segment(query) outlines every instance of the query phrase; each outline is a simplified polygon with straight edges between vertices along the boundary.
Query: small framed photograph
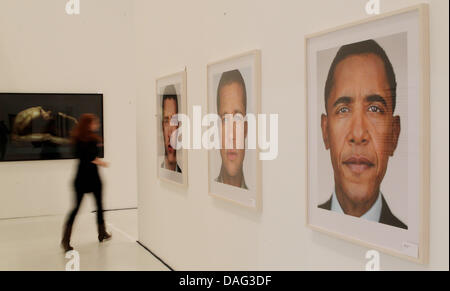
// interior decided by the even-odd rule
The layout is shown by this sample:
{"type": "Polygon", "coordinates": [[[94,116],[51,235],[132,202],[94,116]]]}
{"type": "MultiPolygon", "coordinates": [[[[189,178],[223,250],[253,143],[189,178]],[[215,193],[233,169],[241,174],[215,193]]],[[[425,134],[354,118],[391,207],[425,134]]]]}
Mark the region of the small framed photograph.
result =
{"type": "Polygon", "coordinates": [[[256,210],[261,207],[261,190],[260,181],[261,169],[259,157],[259,151],[254,142],[248,142],[256,136],[256,122],[260,109],[260,51],[257,50],[207,65],[208,103],[208,113],[210,117],[210,129],[205,133],[211,143],[208,160],[209,164],[209,194],[256,210]]]}
{"type": "Polygon", "coordinates": [[[311,228],[375,249],[416,262],[426,263],[428,254],[429,165],[429,97],[428,6],[420,5],[369,19],[306,37],[308,133],[308,167],[307,222],[311,228]]]}
{"type": "Polygon", "coordinates": [[[178,131],[181,126],[181,118],[178,118],[178,114],[182,114],[186,115],[187,110],[186,95],[186,72],[184,71],[172,75],[157,79],[156,82],[156,102],[157,114],[156,131],[158,135],[156,148],[157,150],[157,172],[160,179],[184,186],[187,186],[187,150],[177,146],[178,138],[178,131]]]}

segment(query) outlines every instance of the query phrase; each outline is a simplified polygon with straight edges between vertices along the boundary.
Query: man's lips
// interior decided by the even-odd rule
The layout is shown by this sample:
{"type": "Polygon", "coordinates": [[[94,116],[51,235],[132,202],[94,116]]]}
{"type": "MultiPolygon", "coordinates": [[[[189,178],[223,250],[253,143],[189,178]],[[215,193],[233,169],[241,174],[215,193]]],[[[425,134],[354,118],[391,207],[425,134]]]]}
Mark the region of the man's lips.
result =
{"type": "Polygon", "coordinates": [[[175,151],[173,147],[169,144],[168,147],[168,151],[169,153],[173,153],[175,151]]]}
{"type": "Polygon", "coordinates": [[[237,157],[238,156],[237,152],[232,150],[228,150],[226,153],[227,159],[231,161],[234,161],[237,157]]]}
{"type": "Polygon", "coordinates": [[[374,167],[374,163],[373,163],[368,159],[362,156],[352,156],[343,162],[343,164],[347,166],[351,171],[357,174],[360,174],[366,170],[370,168],[374,167]]]}

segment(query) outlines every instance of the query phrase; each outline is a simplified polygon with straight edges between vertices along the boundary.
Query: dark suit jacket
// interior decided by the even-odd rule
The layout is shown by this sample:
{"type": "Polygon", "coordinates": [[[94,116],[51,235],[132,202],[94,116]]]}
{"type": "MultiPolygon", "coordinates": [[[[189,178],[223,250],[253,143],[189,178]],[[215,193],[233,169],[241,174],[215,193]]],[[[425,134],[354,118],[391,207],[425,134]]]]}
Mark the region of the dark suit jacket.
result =
{"type": "MultiPolygon", "coordinates": [[[[176,167],[176,168],[175,172],[180,173],[182,173],[182,171],[177,162],[176,167]]],[[[164,162],[161,164],[161,168],[164,168],[164,162]]]]}
{"type": "MultiPolygon", "coordinates": [[[[381,214],[379,222],[380,223],[400,228],[404,229],[408,229],[407,225],[406,225],[397,218],[391,211],[388,205],[383,196],[382,197],[382,207],[381,214]]],[[[325,210],[331,210],[332,197],[328,201],[323,204],[319,205],[318,207],[325,210]]]]}

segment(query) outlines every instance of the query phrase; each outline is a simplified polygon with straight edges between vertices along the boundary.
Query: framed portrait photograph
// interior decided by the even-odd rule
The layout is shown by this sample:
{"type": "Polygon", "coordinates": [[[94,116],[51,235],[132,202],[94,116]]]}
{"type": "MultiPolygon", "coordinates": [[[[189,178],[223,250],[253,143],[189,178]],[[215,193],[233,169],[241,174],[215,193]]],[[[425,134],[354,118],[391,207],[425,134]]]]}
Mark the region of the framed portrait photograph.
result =
{"type": "Polygon", "coordinates": [[[311,228],[393,255],[420,263],[426,263],[428,255],[429,164],[429,74],[428,5],[419,5],[312,35],[306,37],[306,59],[308,130],[308,168],[307,223],[311,228]]]}
{"type": "Polygon", "coordinates": [[[172,75],[160,78],[156,80],[156,102],[157,114],[156,131],[158,135],[156,148],[157,150],[157,169],[158,177],[162,180],[171,182],[183,186],[187,186],[187,173],[188,169],[187,158],[187,151],[182,147],[177,147],[178,137],[178,131],[181,126],[181,118],[178,118],[178,114],[187,114],[186,91],[186,72],[184,71],[172,75]]]}
{"type": "Polygon", "coordinates": [[[209,195],[227,200],[252,209],[259,210],[261,205],[261,190],[260,181],[261,169],[258,149],[255,145],[256,128],[256,122],[260,109],[260,50],[253,51],[207,65],[208,103],[208,113],[210,117],[211,126],[206,133],[212,143],[209,149],[208,164],[209,195]]]}

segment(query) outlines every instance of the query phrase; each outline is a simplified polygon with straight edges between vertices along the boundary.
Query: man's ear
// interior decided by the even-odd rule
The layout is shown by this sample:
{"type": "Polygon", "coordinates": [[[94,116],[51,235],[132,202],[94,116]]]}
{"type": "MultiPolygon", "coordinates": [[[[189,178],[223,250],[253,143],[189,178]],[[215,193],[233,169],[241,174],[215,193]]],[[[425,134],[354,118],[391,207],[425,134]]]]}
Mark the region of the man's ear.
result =
{"type": "Polygon", "coordinates": [[[322,135],[325,147],[327,150],[331,147],[329,146],[328,129],[328,118],[326,114],[322,114],[321,117],[321,123],[322,135]]]}
{"type": "Polygon", "coordinates": [[[398,141],[401,130],[401,124],[400,117],[398,116],[394,116],[392,130],[391,149],[390,156],[394,156],[393,155],[398,145],[398,141]]]}

